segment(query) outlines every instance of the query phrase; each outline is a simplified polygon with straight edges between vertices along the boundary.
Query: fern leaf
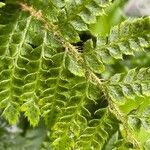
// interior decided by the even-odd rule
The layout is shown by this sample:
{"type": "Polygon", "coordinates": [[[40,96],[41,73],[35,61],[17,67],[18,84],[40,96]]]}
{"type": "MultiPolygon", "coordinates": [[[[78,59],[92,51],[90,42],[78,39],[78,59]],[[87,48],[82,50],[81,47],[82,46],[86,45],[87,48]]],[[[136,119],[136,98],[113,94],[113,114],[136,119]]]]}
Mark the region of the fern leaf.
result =
{"type": "MultiPolygon", "coordinates": [[[[52,49],[51,51],[46,48],[49,47],[49,42],[47,42],[47,38],[53,39],[49,33],[48,35],[46,30],[38,34],[34,35],[34,33],[41,29],[40,21],[38,22],[33,18],[27,14],[22,12],[17,12],[17,13],[8,18],[7,24],[4,24],[0,31],[0,38],[3,39],[3,43],[1,45],[1,49],[0,64],[1,70],[0,77],[1,75],[0,82],[1,86],[0,93],[1,98],[0,103],[0,107],[4,109],[3,115],[9,120],[9,122],[14,124],[17,120],[19,115],[20,110],[25,111],[25,115],[27,116],[30,121],[31,125],[36,126],[39,120],[40,112],[38,103],[39,97],[39,92],[44,85],[40,86],[42,81],[39,79],[47,73],[41,70],[49,69],[48,66],[52,62],[50,58],[55,52],[52,47],[55,45],[56,40],[53,41],[53,45],[51,44],[50,48],[52,49]],[[10,117],[13,113],[14,118],[10,117]]],[[[9,4],[5,9],[9,12],[2,15],[2,19],[10,15],[9,4]]],[[[55,71],[57,74],[57,69],[55,71]]]]}
{"type": "Polygon", "coordinates": [[[149,39],[150,31],[149,33],[150,23],[150,18],[148,17],[143,19],[143,18],[132,20],[127,20],[123,22],[119,25],[112,28],[108,36],[108,38],[104,39],[99,39],[98,43],[97,50],[98,55],[102,58],[103,62],[107,64],[109,57],[112,57],[116,59],[123,59],[123,55],[134,55],[134,52],[139,51],[143,51],[144,49],[149,47],[149,39]]]}
{"type": "Polygon", "coordinates": [[[102,14],[103,10],[103,8],[107,7],[109,3],[109,0],[102,1],[94,0],[86,0],[84,1],[70,1],[66,2],[66,4],[64,10],[62,10],[60,16],[58,17],[59,25],[60,28],[62,33],[70,42],[74,42],[74,43],[79,41],[79,38],[77,33],[76,32],[89,30],[89,24],[95,23],[96,21],[96,17],[102,14]],[[70,33],[71,31],[72,35],[70,37],[70,33]],[[62,21],[62,17],[64,18],[62,21]],[[68,30],[68,32],[66,32],[67,30],[68,30]],[[69,30],[68,29],[70,29],[70,32],[69,30]],[[64,33],[66,34],[63,34],[64,33]]]}
{"type": "Polygon", "coordinates": [[[11,17],[15,20],[14,21],[10,23],[9,21],[7,25],[4,24],[3,27],[0,32],[1,33],[0,36],[1,39],[4,39],[2,44],[1,45],[1,54],[0,58],[1,66],[1,76],[0,80],[1,86],[0,94],[1,96],[1,100],[0,104],[1,108],[5,108],[4,113],[3,113],[9,121],[11,123],[15,123],[17,120],[19,113],[19,107],[21,102],[19,99],[20,94],[22,93],[22,88],[21,90],[20,86],[22,83],[21,79],[17,78],[18,74],[16,76],[15,70],[18,69],[18,61],[20,54],[20,50],[22,47],[24,43],[25,37],[26,39],[26,34],[29,27],[30,21],[32,19],[28,18],[26,21],[25,19],[26,25],[23,27],[22,32],[16,32],[19,27],[19,23],[22,15],[21,14],[16,16],[17,15],[15,15],[11,17]],[[18,39],[14,40],[16,35],[18,36],[18,39]],[[14,119],[10,117],[13,113],[14,117],[14,119]],[[15,61],[14,65],[13,67],[13,63],[15,61]]]}
{"type": "Polygon", "coordinates": [[[88,119],[91,118],[91,114],[87,107],[88,104],[92,102],[92,103],[96,103],[96,101],[100,95],[98,91],[98,88],[91,83],[88,83],[88,84],[84,81],[77,83],[76,81],[76,84],[72,87],[71,85],[71,93],[69,101],[61,111],[61,114],[59,115],[59,119],[52,129],[53,129],[53,135],[52,133],[53,141],[53,147],[61,149],[67,149],[76,147],[75,140],[77,140],[81,134],[82,132],[87,126],[88,119]],[[95,98],[95,102],[94,100],[95,98]]]}
{"type": "MultiPolygon", "coordinates": [[[[71,87],[76,85],[78,81],[79,79],[79,83],[83,81],[82,80],[84,81],[84,78],[80,77],[76,77],[67,70],[65,66],[65,63],[67,56],[65,53],[61,53],[53,56],[51,59],[52,64],[51,65],[51,70],[50,67],[48,73],[47,70],[44,71],[42,76],[41,76],[43,79],[42,87],[43,85],[43,89],[41,93],[39,104],[41,105],[41,109],[43,113],[44,116],[48,122],[53,120],[54,123],[55,121],[55,116],[56,118],[59,116],[57,116],[61,111],[63,108],[69,101],[70,97],[71,87]],[[77,81],[75,84],[74,80],[76,80],[77,81]],[[44,83],[45,81],[45,84],[43,84],[44,83]]],[[[51,126],[50,124],[49,122],[49,126],[51,126]]]]}
{"type": "Polygon", "coordinates": [[[108,141],[109,138],[111,138],[111,135],[116,132],[117,128],[117,122],[113,116],[110,116],[108,110],[102,109],[95,111],[95,115],[97,116],[97,119],[92,119],[94,120],[89,121],[89,123],[88,127],[84,129],[81,133],[80,137],[77,140],[76,145],[76,149],[80,149],[84,150],[85,149],[89,150],[96,149],[103,149],[105,147],[106,141],[108,141]],[[114,129],[114,124],[116,124],[115,127],[114,129]]]}
{"type": "Polygon", "coordinates": [[[83,48],[84,54],[83,56],[87,66],[95,73],[99,74],[103,72],[105,70],[105,66],[104,66],[102,61],[101,58],[99,58],[95,50],[94,52],[93,49],[94,49],[92,45],[92,41],[88,40],[90,41],[87,41],[84,45],[84,50],[83,48]]]}
{"type": "Polygon", "coordinates": [[[66,63],[66,65],[69,71],[75,75],[78,76],[82,76],[80,77],[84,76],[84,70],[76,61],[73,57],[69,56],[68,57],[66,63]]]}
{"type": "Polygon", "coordinates": [[[33,127],[37,125],[39,121],[40,112],[39,108],[35,103],[35,102],[31,100],[32,101],[29,101],[25,103],[21,106],[21,111],[25,112],[25,116],[28,118],[30,123],[33,127]]]}
{"type": "Polygon", "coordinates": [[[109,6],[110,2],[110,0],[94,0],[76,1],[72,0],[68,1],[67,0],[55,1],[54,0],[48,1],[38,1],[32,0],[34,1],[25,0],[26,3],[30,6],[35,6],[33,7],[37,9],[35,10],[41,10],[42,13],[45,18],[49,21],[54,22],[57,24],[60,31],[63,36],[69,41],[73,43],[75,43],[79,41],[80,39],[78,33],[78,31],[84,31],[89,30],[89,24],[95,23],[96,21],[96,17],[102,14],[104,10],[105,7],[109,6]]]}
{"type": "Polygon", "coordinates": [[[139,70],[135,69],[130,70],[125,74],[116,74],[112,77],[110,78],[110,82],[107,87],[110,96],[113,100],[118,101],[125,100],[126,98],[129,99],[134,99],[136,95],[137,96],[150,96],[150,92],[149,94],[150,88],[150,79],[149,68],[143,68],[139,70]]]}

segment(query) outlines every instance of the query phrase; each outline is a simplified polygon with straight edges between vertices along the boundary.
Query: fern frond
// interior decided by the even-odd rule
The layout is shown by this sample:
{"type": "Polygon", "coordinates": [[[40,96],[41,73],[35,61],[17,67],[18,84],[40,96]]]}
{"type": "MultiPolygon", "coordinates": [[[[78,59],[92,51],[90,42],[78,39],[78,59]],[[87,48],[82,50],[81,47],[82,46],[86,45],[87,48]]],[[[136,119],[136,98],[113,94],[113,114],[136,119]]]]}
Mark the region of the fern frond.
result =
{"type": "Polygon", "coordinates": [[[9,118],[10,123],[15,123],[17,120],[19,113],[19,109],[18,107],[20,102],[19,98],[18,98],[21,93],[21,88],[18,87],[22,84],[22,83],[21,79],[17,78],[18,74],[16,76],[15,74],[15,70],[18,68],[17,63],[14,58],[18,58],[19,57],[20,49],[24,43],[25,37],[26,37],[26,33],[28,29],[30,21],[30,18],[26,20],[24,20],[20,23],[24,23],[27,24],[23,26],[21,31],[19,32],[17,32],[19,25],[18,25],[21,20],[21,14],[16,16],[14,15],[10,18],[12,18],[15,20],[12,22],[7,24],[7,26],[5,23],[1,29],[0,35],[0,39],[3,39],[3,43],[1,45],[1,54],[0,58],[1,66],[1,74],[0,72],[1,78],[0,77],[1,83],[1,89],[0,93],[1,99],[0,106],[1,108],[5,108],[4,113],[3,113],[7,119],[9,118]],[[15,37],[15,36],[19,38],[17,40],[15,37]],[[14,60],[15,62],[14,67],[13,64],[14,60]],[[15,114],[11,117],[9,117],[13,114],[11,113],[15,114]]]}
{"type": "Polygon", "coordinates": [[[144,18],[133,20],[135,21],[126,21],[115,27],[111,29],[110,33],[107,38],[99,38],[98,37],[96,49],[95,47],[94,49],[93,42],[89,40],[84,44],[83,55],[85,61],[87,66],[94,72],[99,74],[103,72],[105,69],[105,65],[103,64],[107,64],[111,63],[112,58],[117,59],[123,59],[124,54],[125,55],[134,55],[135,52],[139,51],[143,51],[147,48],[149,47],[150,39],[150,34],[149,30],[150,26],[150,18],[148,17],[143,19],[144,18]]]}
{"type": "Polygon", "coordinates": [[[107,89],[110,96],[113,100],[120,102],[122,102],[122,100],[129,99],[134,99],[136,95],[137,96],[150,96],[150,72],[149,74],[150,69],[148,68],[141,68],[140,70],[134,69],[130,70],[125,74],[116,74],[112,77],[111,77],[107,86],[107,89]]]}
{"type": "Polygon", "coordinates": [[[100,15],[102,15],[103,12],[105,7],[106,7],[110,4],[109,0],[100,1],[98,0],[94,0],[76,1],[71,1],[73,0],[66,2],[66,4],[64,8],[60,13],[60,14],[58,17],[58,25],[60,29],[63,36],[69,41],[73,43],[75,43],[79,41],[79,37],[77,32],[81,31],[85,31],[89,30],[89,24],[95,23],[96,21],[96,17],[100,15]]]}
{"type": "Polygon", "coordinates": [[[147,18],[143,18],[132,20],[127,20],[123,22],[119,25],[112,28],[107,38],[99,39],[97,45],[98,43],[96,50],[99,56],[102,58],[103,62],[107,64],[109,62],[107,58],[112,57],[116,59],[123,59],[123,55],[134,55],[134,52],[139,51],[143,51],[144,49],[149,47],[150,41],[150,30],[149,32],[150,24],[150,19],[148,16],[147,18]]]}
{"type": "Polygon", "coordinates": [[[67,16],[68,16],[64,22],[68,23],[70,22],[75,28],[75,29],[79,31],[88,30],[88,26],[87,25],[95,22],[96,20],[96,16],[100,15],[105,7],[109,4],[109,0],[100,1],[96,0],[87,0],[83,1],[69,1],[66,5],[66,12],[67,16]]]}
{"type": "MultiPolygon", "coordinates": [[[[39,118],[40,112],[37,99],[39,99],[38,94],[40,90],[40,75],[41,69],[45,67],[44,64],[46,64],[48,58],[54,53],[54,49],[50,52],[46,47],[50,44],[45,40],[51,35],[47,35],[46,30],[39,33],[37,31],[41,29],[39,22],[32,17],[27,14],[22,12],[18,12],[15,14],[11,15],[9,5],[5,9],[8,11],[6,15],[4,12],[1,19],[9,17],[7,23],[8,24],[4,24],[0,31],[0,39],[3,39],[3,43],[1,45],[1,52],[0,59],[1,65],[0,82],[1,86],[0,95],[1,96],[0,107],[5,109],[3,115],[8,119],[10,123],[14,124],[17,120],[19,115],[20,109],[25,112],[25,114],[28,118],[33,126],[37,125],[39,118]],[[37,32],[36,36],[32,33],[37,32]]],[[[49,59],[48,63],[52,61],[49,59]]]]}
{"type": "Polygon", "coordinates": [[[96,21],[96,17],[100,15],[104,14],[104,8],[109,6],[111,3],[111,1],[109,0],[93,0],[77,1],[71,0],[69,1],[65,0],[57,1],[53,0],[49,1],[37,1],[33,0],[33,1],[26,0],[23,2],[28,4],[28,6],[35,6],[33,7],[37,10],[40,10],[45,18],[49,21],[54,22],[58,27],[62,35],[69,41],[73,43],[75,43],[79,41],[80,39],[78,33],[80,31],[85,31],[89,30],[89,24],[95,23],[96,21]]]}
{"type": "MultiPolygon", "coordinates": [[[[66,61],[67,55],[66,53],[61,53],[53,56],[51,59],[52,65],[51,63],[51,68],[49,68],[49,71],[45,70],[41,76],[43,81],[42,85],[43,87],[43,91],[42,89],[39,103],[41,106],[41,111],[42,111],[44,116],[48,122],[53,120],[53,124],[55,121],[55,117],[57,118],[58,113],[62,113],[62,109],[67,106],[72,96],[73,97],[75,94],[78,98],[80,91],[78,91],[74,93],[72,93],[73,88],[81,84],[83,83],[81,82],[85,82],[85,78],[81,77],[76,77],[66,69],[65,65],[66,61]]],[[[49,127],[51,126],[49,122],[49,127]]]]}
{"type": "Polygon", "coordinates": [[[52,135],[54,142],[53,141],[53,146],[60,149],[68,149],[72,147],[73,149],[75,146],[75,140],[77,140],[81,134],[81,133],[87,126],[89,118],[91,118],[91,114],[87,106],[90,103],[96,103],[97,99],[101,96],[99,92],[99,89],[91,83],[88,83],[84,81],[77,83],[73,86],[69,87],[71,88],[71,94],[69,100],[69,101],[61,111],[60,115],[59,113],[59,118],[57,121],[57,122],[52,129],[53,133],[52,135]],[[67,144],[68,146],[68,147],[66,146],[67,144]]]}
{"type": "Polygon", "coordinates": [[[100,149],[104,149],[105,146],[108,140],[111,138],[112,134],[113,134],[117,131],[118,125],[117,126],[117,121],[114,116],[113,116],[109,114],[109,110],[105,109],[100,109],[95,112],[95,114],[97,117],[97,119],[92,119],[91,122],[90,120],[88,125],[81,133],[81,134],[77,140],[76,145],[76,149],[82,149],[80,150],[88,149],[86,150],[100,149]]]}

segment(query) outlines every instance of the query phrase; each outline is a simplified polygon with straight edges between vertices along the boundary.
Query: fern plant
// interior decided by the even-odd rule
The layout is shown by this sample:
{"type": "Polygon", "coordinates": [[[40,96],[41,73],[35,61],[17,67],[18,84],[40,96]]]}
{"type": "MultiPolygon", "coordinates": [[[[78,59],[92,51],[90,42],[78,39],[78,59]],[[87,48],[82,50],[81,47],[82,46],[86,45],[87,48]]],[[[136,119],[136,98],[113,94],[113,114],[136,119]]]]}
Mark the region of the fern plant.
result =
{"type": "MultiPolygon", "coordinates": [[[[116,61],[123,61],[129,55],[134,56],[138,53],[149,50],[150,46],[150,18],[146,17],[122,20],[122,22],[108,29],[105,34],[95,33],[93,26],[98,26],[99,20],[101,18],[106,21],[108,19],[107,12],[115,4],[110,0],[47,0],[5,0],[4,3],[0,3],[0,7],[3,6],[0,11],[0,107],[3,112],[2,115],[11,124],[16,124],[19,120],[20,113],[24,113],[30,123],[33,127],[37,126],[40,120],[44,119],[47,127],[48,140],[45,140],[41,149],[50,149],[50,147],[55,150],[108,150],[149,149],[150,145],[149,142],[150,138],[149,111],[150,81],[150,68],[148,67],[129,69],[121,73],[107,75],[110,66],[116,61]],[[81,37],[85,34],[89,35],[88,40],[81,37]]],[[[106,28],[101,23],[100,27],[106,28]]]]}

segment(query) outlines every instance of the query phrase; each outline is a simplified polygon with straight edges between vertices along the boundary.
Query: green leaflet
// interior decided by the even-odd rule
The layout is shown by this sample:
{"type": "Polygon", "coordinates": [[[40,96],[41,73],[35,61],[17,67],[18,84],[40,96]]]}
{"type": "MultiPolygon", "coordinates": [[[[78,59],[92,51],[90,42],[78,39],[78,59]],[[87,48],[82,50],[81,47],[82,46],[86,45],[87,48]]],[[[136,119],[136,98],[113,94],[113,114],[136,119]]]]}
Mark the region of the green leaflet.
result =
{"type": "Polygon", "coordinates": [[[69,71],[74,74],[78,76],[82,76],[80,77],[84,76],[84,69],[80,66],[81,65],[77,63],[75,59],[74,61],[74,58],[70,56],[69,55],[66,62],[66,66],[67,66],[69,71]]]}
{"type": "Polygon", "coordinates": [[[84,56],[87,64],[90,68],[90,69],[96,73],[100,74],[100,73],[104,71],[104,67],[101,61],[99,60],[98,59],[95,55],[89,54],[87,54],[84,56]]]}
{"type": "Polygon", "coordinates": [[[65,149],[67,144],[71,146],[69,147],[74,147],[74,140],[80,135],[80,131],[86,127],[87,122],[86,117],[88,117],[90,116],[90,112],[85,107],[89,100],[86,96],[86,88],[85,90],[86,83],[84,82],[79,82],[81,79],[78,81],[76,78],[77,83],[73,86],[70,87],[71,93],[68,102],[64,108],[63,107],[62,112],[59,116],[60,118],[53,128],[54,131],[53,132],[52,137],[55,139],[53,144],[56,149],[58,145],[59,146],[64,149],[65,149]],[[63,147],[60,146],[62,146],[61,142],[64,143],[65,143],[63,147]],[[70,132],[72,133],[70,136],[70,132]],[[58,138],[59,136],[59,140],[58,138]]]}
{"type": "Polygon", "coordinates": [[[13,103],[8,104],[6,108],[4,110],[2,115],[8,120],[10,124],[16,124],[16,123],[18,120],[19,112],[20,114],[18,107],[19,109],[19,105],[17,103],[13,102],[13,103]]]}
{"type": "Polygon", "coordinates": [[[88,83],[87,84],[88,87],[87,88],[86,94],[88,98],[95,102],[96,102],[96,99],[97,101],[100,97],[100,91],[97,86],[97,85],[94,84],[90,82],[88,83]]]}
{"type": "Polygon", "coordinates": [[[28,118],[30,123],[33,127],[37,125],[39,121],[40,116],[40,112],[39,107],[33,102],[35,101],[30,100],[32,101],[29,101],[25,103],[21,106],[21,111],[25,112],[25,116],[28,118]]]}
{"type": "MultiPolygon", "coordinates": [[[[31,125],[36,126],[39,120],[39,116],[40,112],[37,104],[39,100],[40,92],[43,87],[42,83],[43,83],[41,79],[45,77],[47,71],[44,72],[44,70],[49,70],[48,66],[52,64],[54,65],[50,57],[56,53],[52,45],[46,40],[51,36],[45,31],[35,35],[33,35],[35,31],[38,31],[40,27],[40,21],[39,23],[30,16],[29,17],[26,13],[18,12],[18,15],[15,14],[12,18],[14,21],[5,25],[1,29],[0,34],[0,38],[4,40],[2,47],[3,53],[1,53],[0,63],[1,69],[1,92],[0,90],[1,99],[0,106],[2,108],[6,107],[7,112],[4,111],[4,115],[10,122],[15,123],[19,114],[20,108],[18,107],[24,108],[23,110],[30,121],[31,125]],[[18,109],[14,109],[12,103],[16,103],[18,109]],[[28,100],[32,100],[31,101],[33,105],[27,102],[27,104],[23,102],[28,100]],[[9,118],[13,113],[15,119],[9,118]],[[33,114],[31,110],[35,110],[33,114]],[[32,45],[36,46],[33,49],[32,45]]],[[[59,61],[54,66],[57,68],[59,61]]],[[[53,74],[57,74],[57,69],[55,69],[55,73],[53,74]]],[[[55,44],[55,40],[53,43],[55,44]]]]}
{"type": "Polygon", "coordinates": [[[105,70],[105,66],[103,64],[101,60],[97,55],[92,45],[92,41],[87,41],[84,46],[84,51],[83,49],[84,53],[84,59],[87,65],[94,73],[98,73],[99,74],[105,70]]]}

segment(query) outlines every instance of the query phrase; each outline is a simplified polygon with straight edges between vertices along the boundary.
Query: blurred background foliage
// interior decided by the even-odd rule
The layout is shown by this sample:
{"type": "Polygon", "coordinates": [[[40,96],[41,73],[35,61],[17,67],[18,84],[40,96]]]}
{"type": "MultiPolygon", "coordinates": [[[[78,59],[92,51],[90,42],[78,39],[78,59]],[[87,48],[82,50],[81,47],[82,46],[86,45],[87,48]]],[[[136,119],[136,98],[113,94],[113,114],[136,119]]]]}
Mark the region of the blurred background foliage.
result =
{"type": "Polygon", "coordinates": [[[26,118],[22,117],[24,116],[22,115],[21,114],[20,119],[17,125],[11,126],[1,117],[0,120],[0,150],[41,150],[42,147],[46,149],[43,150],[50,150],[49,144],[48,146],[47,144],[45,148],[45,143],[42,141],[46,141],[47,135],[48,134],[45,126],[42,120],[38,126],[39,127],[34,128],[30,127],[29,123],[26,118]]]}
{"type": "MultiPolygon", "coordinates": [[[[5,121],[1,114],[0,121],[0,150],[51,150],[49,142],[50,131],[46,127],[43,120],[41,120],[39,126],[33,129],[29,124],[28,120],[21,115],[17,125],[11,126],[5,121]]],[[[135,131],[136,137],[144,143],[146,141],[145,145],[145,149],[149,150],[150,148],[150,104],[150,98],[148,97],[144,99],[141,97],[137,97],[136,100],[130,100],[126,103],[120,106],[121,110],[129,116],[129,122],[131,126],[135,131]],[[134,112],[133,110],[134,107],[134,112]]],[[[128,1],[124,0],[114,0],[114,4],[110,7],[106,9],[106,15],[101,16],[97,18],[97,23],[90,25],[90,27],[93,36],[97,35],[98,36],[106,36],[109,32],[111,27],[117,25],[124,20],[129,18],[134,16],[134,18],[144,16],[144,14],[140,14],[139,11],[134,11],[133,16],[132,15],[132,9],[127,5],[128,1]]],[[[150,47],[144,52],[136,52],[134,57],[132,56],[125,56],[124,60],[112,60],[110,64],[107,67],[107,71],[103,74],[103,78],[108,78],[114,74],[128,71],[130,69],[137,67],[137,68],[146,67],[150,67],[150,47]]],[[[113,149],[112,143],[116,142],[118,138],[118,131],[112,137],[105,149],[110,150],[108,149],[113,149]]],[[[89,34],[81,35],[83,39],[88,39],[89,34]]],[[[131,1],[130,4],[131,6],[131,1]]],[[[100,105],[102,104],[97,104],[100,105]]]]}

